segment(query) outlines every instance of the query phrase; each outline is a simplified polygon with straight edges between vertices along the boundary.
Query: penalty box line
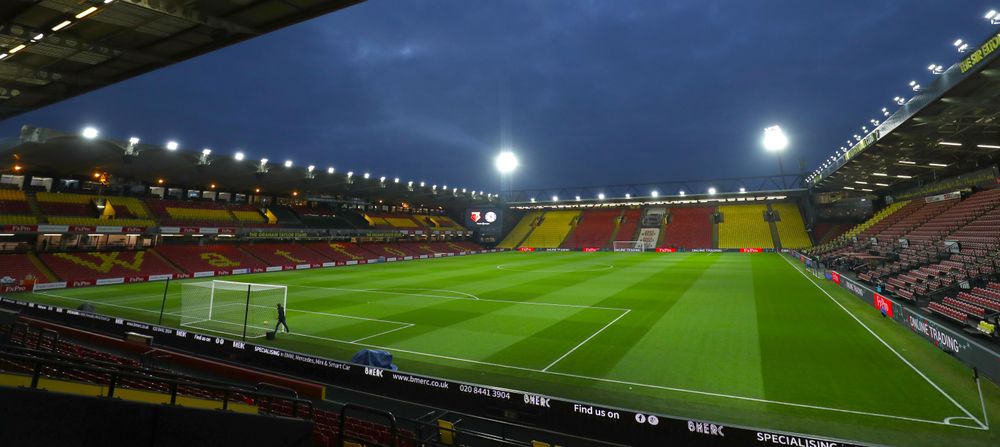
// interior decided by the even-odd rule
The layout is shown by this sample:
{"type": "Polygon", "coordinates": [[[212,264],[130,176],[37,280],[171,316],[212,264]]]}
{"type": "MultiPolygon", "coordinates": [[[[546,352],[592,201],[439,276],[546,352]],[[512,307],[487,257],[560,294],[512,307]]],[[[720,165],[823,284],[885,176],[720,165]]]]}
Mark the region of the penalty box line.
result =
{"type": "Polygon", "coordinates": [[[960,424],[952,424],[947,421],[958,418],[966,419],[970,419],[980,426],[978,427],[969,427],[988,431],[989,427],[974,416],[963,406],[949,394],[939,386],[883,339],[867,325],[845,307],[830,294],[783,255],[779,253],[778,255],[795,271],[802,275],[805,279],[811,283],[841,309],[859,324],[870,334],[894,354],[898,358],[915,372],[942,395],[964,413],[966,417],[947,417],[943,423],[946,425],[968,427],[960,424]]]}
{"type": "Polygon", "coordinates": [[[540,371],[547,372],[552,367],[574,352],[606,329],[632,311],[626,309],[623,313],[599,329],[584,340],[545,367],[540,371]]]}
{"type": "MultiPolygon", "coordinates": [[[[502,364],[404,349],[350,341],[302,333],[291,333],[287,336],[310,338],[339,343],[405,353],[440,359],[535,373],[572,378],[589,381],[641,387],[681,393],[787,406],[877,417],[980,430],[985,430],[984,428],[909,417],[883,414],[779,401],[680,388],[634,382],[553,371],[543,371],[539,369],[502,364]]],[[[117,307],[149,313],[160,313],[151,310],[118,305],[111,305],[117,307]]],[[[38,294],[76,301],[87,301],[79,299],[52,294],[42,292],[38,294]]],[[[233,335],[237,335],[228,332],[202,328],[203,329],[233,335]]]]}

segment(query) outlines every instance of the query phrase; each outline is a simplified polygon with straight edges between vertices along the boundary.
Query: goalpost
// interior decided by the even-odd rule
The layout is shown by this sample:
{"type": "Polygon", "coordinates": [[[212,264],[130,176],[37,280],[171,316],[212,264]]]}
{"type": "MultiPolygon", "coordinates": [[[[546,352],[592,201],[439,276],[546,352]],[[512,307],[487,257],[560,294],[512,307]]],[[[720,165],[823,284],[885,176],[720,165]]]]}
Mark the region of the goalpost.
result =
{"type": "Polygon", "coordinates": [[[280,304],[287,309],[287,286],[279,285],[214,280],[199,282],[187,282],[182,284],[181,295],[181,326],[252,338],[262,337],[269,331],[273,330],[277,322],[277,312],[276,305],[280,304]]]}
{"type": "Polygon", "coordinates": [[[646,241],[638,240],[633,241],[613,241],[613,251],[618,252],[640,252],[644,251],[649,248],[652,248],[650,244],[646,241]]]}

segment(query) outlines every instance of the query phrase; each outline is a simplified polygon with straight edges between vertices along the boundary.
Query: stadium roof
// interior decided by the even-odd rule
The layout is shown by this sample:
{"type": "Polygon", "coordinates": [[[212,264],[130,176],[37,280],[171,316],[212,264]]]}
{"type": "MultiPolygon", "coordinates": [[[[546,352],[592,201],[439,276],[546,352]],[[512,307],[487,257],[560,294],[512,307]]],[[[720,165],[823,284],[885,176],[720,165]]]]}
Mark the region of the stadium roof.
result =
{"type": "Polygon", "coordinates": [[[1000,155],[1000,49],[1000,32],[981,45],[964,52],[960,61],[941,73],[930,86],[922,89],[853,146],[840,154],[806,181],[818,191],[847,191],[893,193],[938,180],[994,165],[1000,155]]]}
{"type": "Polygon", "coordinates": [[[290,25],[359,3],[364,0],[2,0],[0,4],[0,119],[8,118],[239,42],[290,25]]]}
{"type": "Polygon", "coordinates": [[[232,156],[180,149],[170,150],[163,146],[100,138],[88,139],[77,133],[69,133],[24,125],[19,139],[9,140],[0,145],[0,172],[10,174],[16,164],[18,173],[34,176],[73,179],[88,179],[95,173],[106,173],[115,178],[140,182],[155,187],[162,178],[162,186],[206,191],[212,190],[252,194],[259,188],[261,195],[287,197],[299,192],[299,198],[317,198],[323,196],[338,196],[376,201],[383,200],[391,204],[406,202],[416,206],[441,206],[452,207],[497,200],[480,194],[476,191],[463,192],[452,187],[447,190],[428,184],[423,187],[417,182],[409,185],[409,179],[386,178],[383,182],[377,175],[365,180],[361,172],[349,177],[343,172],[328,173],[325,166],[318,166],[311,172],[304,166],[284,167],[282,160],[270,160],[261,170],[261,161],[248,159],[239,161],[232,156]]]}

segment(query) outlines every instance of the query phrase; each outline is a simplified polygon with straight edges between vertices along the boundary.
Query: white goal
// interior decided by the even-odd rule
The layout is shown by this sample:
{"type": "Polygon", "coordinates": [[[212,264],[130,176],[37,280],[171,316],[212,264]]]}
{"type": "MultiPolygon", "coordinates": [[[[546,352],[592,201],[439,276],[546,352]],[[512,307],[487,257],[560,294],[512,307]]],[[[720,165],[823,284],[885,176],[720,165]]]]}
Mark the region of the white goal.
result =
{"type": "Polygon", "coordinates": [[[636,240],[634,241],[613,241],[613,251],[618,252],[641,252],[653,247],[648,241],[636,240]]]}
{"type": "Polygon", "coordinates": [[[277,304],[281,304],[287,310],[287,286],[279,285],[213,280],[200,282],[186,282],[182,284],[181,295],[181,326],[221,333],[234,336],[252,338],[262,337],[277,324],[277,304]]]}

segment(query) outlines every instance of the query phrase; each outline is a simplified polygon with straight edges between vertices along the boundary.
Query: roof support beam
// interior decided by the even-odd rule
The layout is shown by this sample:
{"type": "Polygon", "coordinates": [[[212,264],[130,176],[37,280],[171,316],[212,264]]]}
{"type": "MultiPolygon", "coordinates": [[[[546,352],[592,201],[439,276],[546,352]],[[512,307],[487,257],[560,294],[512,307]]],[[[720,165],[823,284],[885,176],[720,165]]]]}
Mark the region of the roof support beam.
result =
{"type": "Polygon", "coordinates": [[[0,36],[28,40],[40,34],[45,36],[40,43],[78,52],[88,52],[100,54],[110,58],[125,55],[133,59],[147,62],[168,63],[175,61],[155,55],[100,44],[82,39],[64,30],[54,33],[48,30],[33,28],[10,22],[0,22],[0,36]]]}
{"type": "Polygon", "coordinates": [[[59,82],[84,85],[93,85],[98,83],[89,78],[55,72],[44,70],[37,70],[8,61],[0,63],[0,80],[6,80],[35,85],[46,85],[55,82],[59,82]]]}
{"type": "Polygon", "coordinates": [[[141,0],[121,0],[117,4],[122,5],[126,4],[180,19],[192,22],[212,28],[224,30],[234,34],[246,34],[255,35],[259,34],[256,30],[230,21],[225,19],[203,13],[191,6],[182,6],[172,2],[141,0]]]}

